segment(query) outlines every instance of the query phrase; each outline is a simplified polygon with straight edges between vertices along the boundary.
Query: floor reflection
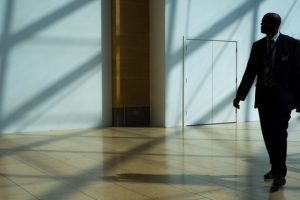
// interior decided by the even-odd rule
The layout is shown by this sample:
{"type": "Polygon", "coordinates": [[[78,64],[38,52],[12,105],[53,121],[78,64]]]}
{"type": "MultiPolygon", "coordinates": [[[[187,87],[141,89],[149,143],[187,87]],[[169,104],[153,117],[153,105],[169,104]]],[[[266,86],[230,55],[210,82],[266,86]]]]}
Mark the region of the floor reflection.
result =
{"type": "Polygon", "coordinates": [[[73,200],[116,199],[133,200],[137,199],[186,200],[217,200],[221,199],[254,200],[268,199],[277,200],[287,200],[299,199],[300,192],[300,159],[299,155],[300,131],[299,125],[295,122],[290,128],[287,165],[288,169],[287,183],[285,187],[274,193],[269,192],[272,181],[263,181],[263,175],[268,169],[267,157],[258,122],[253,123],[225,124],[180,128],[113,128],[94,130],[86,130],[20,134],[0,135],[0,199],[20,199],[25,200],[40,199],[73,200]]]}

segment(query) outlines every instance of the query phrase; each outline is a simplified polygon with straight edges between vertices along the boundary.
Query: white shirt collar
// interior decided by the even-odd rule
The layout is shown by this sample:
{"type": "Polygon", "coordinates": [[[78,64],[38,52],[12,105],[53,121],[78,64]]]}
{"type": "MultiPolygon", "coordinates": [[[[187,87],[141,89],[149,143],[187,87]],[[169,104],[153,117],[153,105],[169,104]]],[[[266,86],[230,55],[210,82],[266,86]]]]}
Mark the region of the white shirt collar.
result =
{"type": "Polygon", "coordinates": [[[276,34],[270,39],[273,40],[276,42],[277,41],[280,34],[279,30],[277,33],[278,34],[276,34]]]}

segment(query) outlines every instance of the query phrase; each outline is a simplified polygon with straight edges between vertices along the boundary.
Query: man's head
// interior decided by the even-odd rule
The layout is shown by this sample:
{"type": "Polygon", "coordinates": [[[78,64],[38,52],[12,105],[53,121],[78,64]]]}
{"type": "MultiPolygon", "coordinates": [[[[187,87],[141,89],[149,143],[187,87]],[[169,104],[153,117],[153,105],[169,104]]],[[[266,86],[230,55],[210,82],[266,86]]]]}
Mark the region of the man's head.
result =
{"type": "Polygon", "coordinates": [[[281,18],[278,14],[274,13],[268,13],[264,15],[261,22],[261,32],[265,34],[269,37],[273,37],[278,31],[279,27],[281,23],[281,18]]]}

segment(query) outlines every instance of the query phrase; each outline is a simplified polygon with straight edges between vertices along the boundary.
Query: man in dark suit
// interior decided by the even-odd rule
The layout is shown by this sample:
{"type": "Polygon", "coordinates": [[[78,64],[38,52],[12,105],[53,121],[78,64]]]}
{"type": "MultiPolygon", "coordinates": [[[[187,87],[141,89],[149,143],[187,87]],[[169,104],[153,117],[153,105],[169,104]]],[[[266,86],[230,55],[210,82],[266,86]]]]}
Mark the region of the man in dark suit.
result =
{"type": "Polygon", "coordinates": [[[253,43],[251,52],[246,69],[234,100],[233,104],[236,108],[240,108],[239,103],[245,99],[256,77],[255,106],[258,110],[262,132],[266,148],[270,158],[271,170],[263,176],[266,179],[274,179],[270,191],[276,191],[286,183],[285,177],[287,173],[286,161],[287,145],[287,132],[288,124],[292,110],[296,108],[296,112],[300,112],[300,48],[299,41],[289,36],[279,33],[279,28],[281,21],[280,15],[274,13],[268,13],[264,15],[261,24],[261,32],[267,36],[253,43]]]}

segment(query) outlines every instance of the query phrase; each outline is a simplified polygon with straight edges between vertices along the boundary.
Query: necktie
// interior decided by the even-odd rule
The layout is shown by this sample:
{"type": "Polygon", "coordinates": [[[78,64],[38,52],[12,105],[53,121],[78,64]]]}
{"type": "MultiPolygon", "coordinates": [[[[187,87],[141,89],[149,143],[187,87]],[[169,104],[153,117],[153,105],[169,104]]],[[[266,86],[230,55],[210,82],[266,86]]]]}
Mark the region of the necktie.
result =
{"type": "Polygon", "coordinates": [[[271,40],[268,42],[266,54],[266,59],[264,73],[263,80],[263,84],[268,87],[273,87],[275,84],[274,67],[273,62],[274,56],[273,56],[276,45],[275,47],[275,41],[273,40],[271,40]]]}

